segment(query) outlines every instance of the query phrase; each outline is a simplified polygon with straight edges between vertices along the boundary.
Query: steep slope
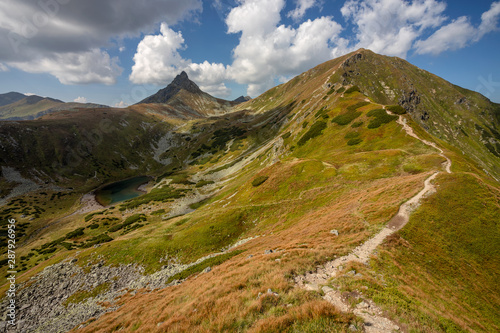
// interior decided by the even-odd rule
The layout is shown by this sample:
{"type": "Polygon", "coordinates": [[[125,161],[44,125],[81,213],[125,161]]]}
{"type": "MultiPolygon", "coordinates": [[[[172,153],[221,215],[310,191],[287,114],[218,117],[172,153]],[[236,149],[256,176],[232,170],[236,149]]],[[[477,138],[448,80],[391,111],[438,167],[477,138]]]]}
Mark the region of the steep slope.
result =
{"type": "MultiPolygon", "coordinates": [[[[438,332],[455,331],[498,332],[499,231],[496,225],[500,204],[500,186],[457,149],[425,131],[403,108],[377,101],[359,88],[335,78],[355,54],[372,54],[363,50],[320,65],[236,108],[224,116],[183,120],[176,117],[168,120],[168,131],[154,139],[155,155],[166,163],[153,172],[138,169],[137,173],[156,176],[145,195],[88,213],[81,213],[77,194],[66,200],[63,191],[43,190],[8,202],[0,213],[2,220],[13,216],[22,224],[18,302],[28,305],[18,312],[24,331],[132,332],[199,331],[302,332],[371,330],[375,326],[355,309],[379,307],[378,315],[384,318],[404,331],[438,332]],[[410,206],[412,212],[406,225],[362,256],[363,263],[346,258],[398,220],[398,210],[410,206]],[[342,261],[322,290],[305,290],[296,286],[296,280],[307,273],[322,273],[323,266],[334,260],[342,261]],[[432,188],[415,204],[406,203],[425,188],[432,188]],[[333,291],[339,294],[340,304],[327,297],[333,291]]],[[[160,128],[167,119],[145,110],[125,112],[129,132],[122,143],[118,130],[113,138],[114,153],[133,158],[135,151],[147,156],[149,128],[160,128]],[[126,145],[131,138],[142,138],[144,144],[126,145]]],[[[47,116],[41,123],[50,130],[49,118],[70,123],[71,114],[47,116]]],[[[84,193],[91,188],[80,184],[71,192],[84,193]]],[[[393,59],[374,55],[381,62],[393,59]]],[[[103,109],[96,119],[106,116],[103,109]]],[[[32,129],[23,134],[41,131],[32,129]]]]}
{"type": "Polygon", "coordinates": [[[399,58],[393,57],[383,57],[367,50],[362,50],[350,56],[331,78],[331,82],[340,82],[344,85],[355,85],[364,93],[378,103],[387,104],[398,104],[405,108],[414,120],[431,134],[451,145],[456,146],[466,156],[470,157],[498,181],[500,181],[500,104],[493,103],[480,94],[454,85],[430,73],[420,69],[399,58]]]}
{"type": "Polygon", "coordinates": [[[194,82],[189,79],[187,74],[183,71],[166,87],[160,90],[155,94],[146,98],[137,104],[146,104],[143,108],[151,107],[158,110],[159,106],[149,106],[148,104],[160,104],[164,107],[164,112],[170,115],[177,115],[186,118],[195,118],[225,114],[229,112],[231,107],[235,103],[216,98],[202,91],[194,82]]]}
{"type": "Polygon", "coordinates": [[[290,100],[308,100],[308,96],[322,83],[324,84],[325,99],[329,99],[331,94],[342,93],[349,88],[360,91],[375,102],[386,105],[401,105],[419,125],[437,138],[455,147],[466,157],[470,158],[495,180],[500,181],[500,105],[492,102],[480,94],[454,85],[399,58],[378,55],[368,50],[360,50],[322,64],[311,70],[298,76],[284,84],[268,91],[260,98],[241,104],[237,108],[249,107],[257,111],[262,110],[262,105],[267,105],[271,98],[273,107],[290,100]]]}

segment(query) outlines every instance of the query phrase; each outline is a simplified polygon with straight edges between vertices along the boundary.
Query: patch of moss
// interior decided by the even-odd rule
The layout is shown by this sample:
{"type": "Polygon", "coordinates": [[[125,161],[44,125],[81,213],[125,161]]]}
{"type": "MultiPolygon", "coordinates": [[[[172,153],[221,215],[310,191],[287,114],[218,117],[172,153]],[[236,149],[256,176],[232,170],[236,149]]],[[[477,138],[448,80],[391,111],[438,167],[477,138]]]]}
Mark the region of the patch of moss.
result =
{"type": "Polygon", "coordinates": [[[76,292],[64,301],[63,304],[66,308],[69,304],[76,304],[85,302],[87,299],[95,297],[106,292],[110,288],[111,284],[110,282],[106,282],[97,286],[91,290],[90,291],[84,290],[80,290],[76,292]]]}

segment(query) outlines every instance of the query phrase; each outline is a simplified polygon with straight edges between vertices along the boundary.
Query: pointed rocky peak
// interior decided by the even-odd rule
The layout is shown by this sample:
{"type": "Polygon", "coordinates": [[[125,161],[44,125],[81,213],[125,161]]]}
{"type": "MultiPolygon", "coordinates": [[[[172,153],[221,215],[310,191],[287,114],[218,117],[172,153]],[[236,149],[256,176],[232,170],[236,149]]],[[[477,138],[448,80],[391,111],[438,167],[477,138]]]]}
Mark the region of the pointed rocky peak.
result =
{"type": "Polygon", "coordinates": [[[182,71],[179,75],[177,75],[169,86],[175,86],[186,90],[193,93],[200,93],[202,92],[200,88],[194,82],[190,80],[186,72],[182,71]]]}
{"type": "Polygon", "coordinates": [[[232,101],[238,104],[248,101],[252,99],[250,96],[241,96],[232,101]]]}
{"type": "Polygon", "coordinates": [[[150,96],[138,103],[138,104],[145,103],[166,103],[173,97],[182,90],[185,90],[191,93],[196,94],[203,94],[202,90],[192,81],[189,78],[186,72],[182,71],[179,75],[177,75],[171,83],[166,87],[160,90],[154,95],[150,96]]]}

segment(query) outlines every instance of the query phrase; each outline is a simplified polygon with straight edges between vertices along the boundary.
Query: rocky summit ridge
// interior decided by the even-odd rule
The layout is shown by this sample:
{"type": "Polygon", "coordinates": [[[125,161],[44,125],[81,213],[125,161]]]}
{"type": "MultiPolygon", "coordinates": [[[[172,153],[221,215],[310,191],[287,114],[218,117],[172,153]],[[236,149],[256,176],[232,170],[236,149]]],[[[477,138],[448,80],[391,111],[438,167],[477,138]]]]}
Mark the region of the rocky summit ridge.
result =
{"type": "Polygon", "coordinates": [[[196,83],[190,80],[186,72],[182,71],[179,75],[177,75],[171,83],[164,88],[160,90],[155,94],[148,97],[136,104],[149,103],[166,103],[173,97],[183,89],[193,94],[201,94],[203,93],[196,83]]]}

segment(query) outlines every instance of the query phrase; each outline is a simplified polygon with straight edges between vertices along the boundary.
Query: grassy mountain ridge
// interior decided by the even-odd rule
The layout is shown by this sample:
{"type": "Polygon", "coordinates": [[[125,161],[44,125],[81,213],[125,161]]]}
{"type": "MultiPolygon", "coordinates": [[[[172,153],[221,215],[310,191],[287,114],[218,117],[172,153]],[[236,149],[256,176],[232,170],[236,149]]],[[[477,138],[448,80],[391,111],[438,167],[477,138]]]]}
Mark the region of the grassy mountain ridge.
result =
{"type": "Polygon", "coordinates": [[[14,92],[8,92],[10,93],[0,94],[0,106],[2,106],[13,103],[26,97],[26,95],[20,93],[14,92]]]}
{"type": "MultiPolygon", "coordinates": [[[[385,81],[396,67],[420,93],[423,74],[395,58],[382,57],[363,50],[320,65],[254,99],[234,107],[231,113],[209,117],[183,119],[142,104],[127,110],[99,110],[89,119],[89,113],[63,113],[45,117],[39,121],[7,124],[3,148],[19,141],[18,156],[46,173],[45,165],[54,159],[47,151],[57,152],[57,136],[76,151],[79,140],[70,141],[70,133],[80,139],[106,119],[116,130],[103,136],[103,143],[92,147],[89,160],[100,161],[111,176],[147,173],[157,177],[146,195],[89,213],[67,215],[79,207],[76,195],[59,205],[40,193],[9,202],[0,213],[4,217],[13,216],[23,222],[26,235],[43,228],[36,239],[21,238],[22,273],[18,281],[27,281],[48,266],[75,257],[74,265],[90,276],[104,276],[100,284],[86,286],[63,295],[70,301],[49,303],[63,315],[27,316],[30,328],[51,325],[85,332],[134,331],[153,332],[176,331],[229,331],[282,332],[352,331],[366,326],[353,312],[343,312],[320,297],[321,293],[296,288],[293,278],[348,253],[381,230],[404,203],[422,189],[424,179],[443,169],[444,159],[437,150],[408,135],[385,108],[399,112],[421,138],[436,143],[453,162],[452,173],[436,177],[436,192],[424,199],[407,226],[386,240],[366,266],[347,262],[329,284],[353,304],[371,298],[405,331],[441,332],[454,331],[494,332],[500,325],[494,315],[498,307],[496,251],[499,237],[495,222],[499,205],[499,185],[487,177],[473,156],[485,153],[474,136],[464,143],[438,136],[432,131],[444,131],[454,112],[461,112],[463,123],[477,124],[493,135],[497,122],[487,123],[488,113],[475,115],[476,106],[447,109],[448,117],[440,110],[426,109],[434,127],[422,127],[418,118],[425,97],[412,110],[405,86],[385,81]],[[136,293],[131,284],[124,293],[117,290],[121,276],[110,274],[112,267],[123,267],[122,275],[132,274],[133,265],[140,265],[141,277],[160,289],[136,293]],[[49,142],[36,149],[37,157],[29,157],[25,150],[36,146],[32,143],[20,143],[33,133],[49,142]],[[76,322],[64,314],[71,310],[81,314],[88,307],[98,310],[76,322]],[[390,87],[378,96],[359,77],[390,87]],[[111,162],[114,155],[122,157],[123,170],[111,162]],[[462,144],[473,153],[461,155],[462,144]],[[36,204],[38,211],[22,210],[36,204]],[[22,215],[37,218],[29,222],[22,215]],[[119,309],[106,308],[118,303],[119,309]],[[55,129],[62,134],[51,137],[55,129]]],[[[75,182],[75,193],[92,188],[67,172],[65,186],[75,182]]],[[[96,172],[96,168],[89,162],[77,167],[87,178],[96,172]]],[[[447,92],[456,88],[433,77],[435,87],[447,92]]],[[[35,293],[38,281],[24,288],[35,293]]],[[[9,164],[10,157],[0,164],[19,168],[19,164],[9,164]]],[[[481,97],[466,97],[480,104],[481,97]]]]}
{"type": "Polygon", "coordinates": [[[67,110],[73,110],[89,108],[102,108],[107,106],[91,103],[74,103],[76,102],[64,103],[63,101],[47,97],[42,97],[35,95],[26,96],[26,95],[25,95],[14,92],[0,95],[0,120],[29,120],[38,118],[46,114],[67,110]]]}
{"type": "Polygon", "coordinates": [[[384,104],[398,104],[404,107],[416,122],[422,127],[438,138],[460,149],[464,155],[470,156],[483,168],[498,181],[500,177],[498,162],[500,158],[500,136],[498,131],[500,127],[500,105],[492,102],[480,94],[454,85],[430,73],[420,69],[399,58],[393,57],[383,57],[368,51],[364,50],[354,54],[348,59],[344,63],[331,79],[333,83],[340,80],[344,84],[350,84],[358,86],[362,92],[377,102],[384,104]]]}

